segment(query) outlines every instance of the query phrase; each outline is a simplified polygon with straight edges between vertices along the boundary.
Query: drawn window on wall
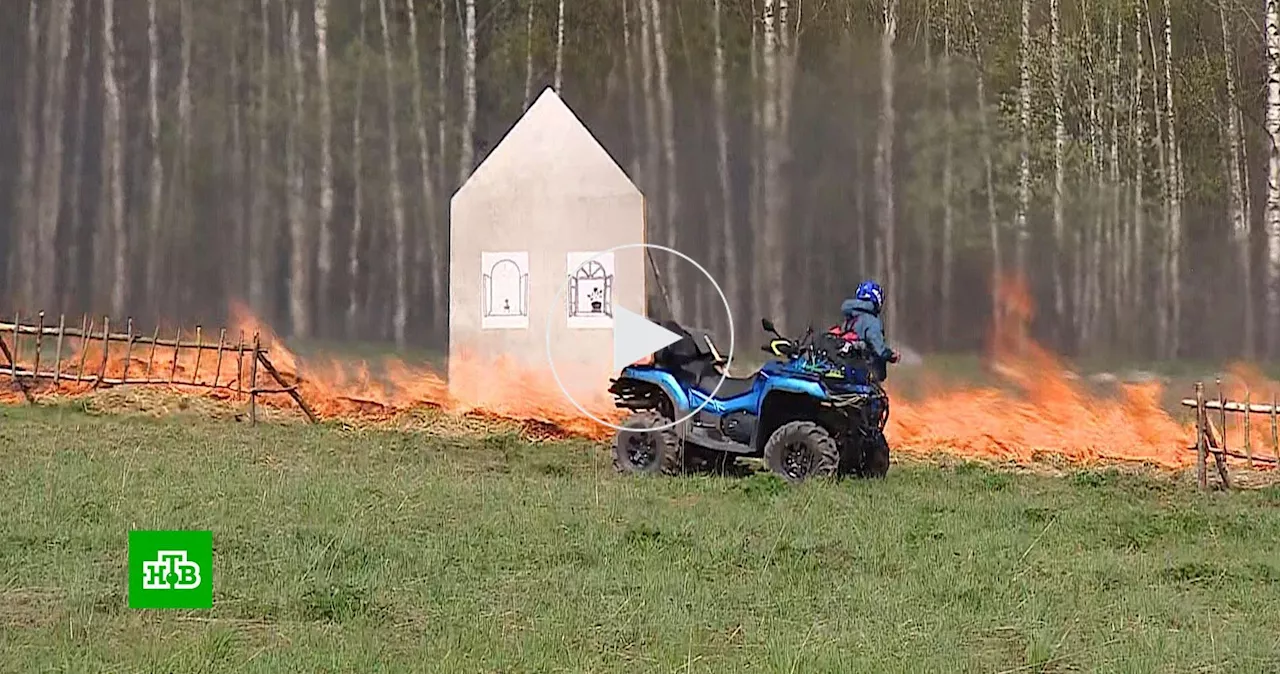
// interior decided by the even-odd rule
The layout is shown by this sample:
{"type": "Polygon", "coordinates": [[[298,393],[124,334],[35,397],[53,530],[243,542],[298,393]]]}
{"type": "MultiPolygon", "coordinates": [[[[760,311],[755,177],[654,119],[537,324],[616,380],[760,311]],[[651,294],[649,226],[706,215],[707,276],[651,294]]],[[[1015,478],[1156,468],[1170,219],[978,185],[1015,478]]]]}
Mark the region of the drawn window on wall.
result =
{"type": "Polygon", "coordinates": [[[612,326],[614,285],[613,257],[611,251],[602,254],[590,253],[569,253],[567,298],[568,308],[568,326],[575,328],[607,328],[612,326]]]}
{"type": "Polygon", "coordinates": [[[481,302],[482,306],[482,329],[522,329],[528,327],[529,272],[528,274],[528,252],[490,253],[486,252],[482,254],[481,302]]]}

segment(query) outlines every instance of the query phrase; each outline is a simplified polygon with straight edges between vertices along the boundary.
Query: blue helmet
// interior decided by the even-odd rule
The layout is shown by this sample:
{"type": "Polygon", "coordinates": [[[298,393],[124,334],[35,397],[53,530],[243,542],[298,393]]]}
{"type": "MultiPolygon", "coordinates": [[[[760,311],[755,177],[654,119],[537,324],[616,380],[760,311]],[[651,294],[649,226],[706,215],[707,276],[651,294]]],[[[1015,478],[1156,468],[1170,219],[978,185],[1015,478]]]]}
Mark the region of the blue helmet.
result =
{"type": "Polygon", "coordinates": [[[859,284],[855,292],[855,298],[859,300],[867,301],[872,303],[875,311],[879,312],[883,303],[883,290],[879,284],[872,280],[866,280],[859,284]]]}

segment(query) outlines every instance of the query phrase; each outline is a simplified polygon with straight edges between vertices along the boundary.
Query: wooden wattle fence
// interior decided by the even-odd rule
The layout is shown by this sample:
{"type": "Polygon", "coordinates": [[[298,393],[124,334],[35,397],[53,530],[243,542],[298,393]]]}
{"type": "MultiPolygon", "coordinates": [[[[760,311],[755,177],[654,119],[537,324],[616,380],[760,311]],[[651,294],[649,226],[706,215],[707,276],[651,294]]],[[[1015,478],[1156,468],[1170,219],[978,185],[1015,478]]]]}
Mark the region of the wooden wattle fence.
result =
{"type": "Polygon", "coordinates": [[[1206,399],[1203,381],[1195,384],[1195,399],[1182,399],[1181,404],[1196,410],[1196,444],[1191,449],[1197,452],[1197,480],[1201,489],[1208,489],[1207,460],[1211,455],[1222,486],[1228,489],[1232,486],[1227,465],[1228,457],[1247,461],[1251,468],[1261,465],[1280,467],[1280,405],[1273,394],[1270,404],[1252,403],[1250,392],[1246,390],[1243,401],[1230,401],[1225,398],[1219,378],[1216,399],[1206,399]],[[1243,437],[1233,449],[1229,436],[1229,420],[1236,421],[1243,437]],[[1270,440],[1256,447],[1254,442],[1256,431],[1262,431],[1264,438],[1270,440]],[[1256,427],[1255,422],[1265,425],[1256,427]]]}
{"type": "Polygon", "coordinates": [[[196,326],[194,341],[184,341],[180,327],[172,339],[161,338],[158,326],[151,336],[137,333],[130,317],[125,333],[111,332],[111,318],[103,317],[100,329],[87,317],[83,317],[79,328],[66,326],[65,316],[60,316],[57,326],[45,325],[45,313],[40,311],[36,324],[24,323],[18,314],[12,322],[0,322],[0,377],[7,376],[20,389],[28,403],[35,403],[33,388],[41,383],[50,383],[56,388],[64,382],[89,384],[90,390],[105,386],[176,386],[220,390],[248,396],[250,423],[256,423],[259,395],[288,394],[313,424],[318,420],[297,389],[299,382],[288,383],[272,363],[258,333],[249,342],[241,330],[237,342],[227,342],[227,329],[220,329],[217,343],[205,341],[202,327],[196,326]],[[22,347],[27,340],[33,340],[34,354],[30,365],[21,363],[22,347]],[[214,359],[213,378],[201,377],[202,359],[207,355],[214,359]],[[108,374],[108,368],[115,344],[114,355],[123,360],[122,371],[117,375],[108,374]],[[146,353],[146,366],[140,373],[132,367],[134,358],[146,353]],[[191,362],[191,376],[178,376],[179,362],[191,362]],[[169,359],[168,367],[155,368],[157,353],[169,359]],[[259,365],[269,377],[266,386],[260,385],[259,365]],[[78,353],[69,364],[64,362],[64,353],[78,353]],[[52,359],[44,357],[51,341],[53,345],[52,359]],[[101,347],[101,353],[88,360],[95,346],[101,347]],[[244,375],[247,366],[249,372],[247,382],[244,375]]]}

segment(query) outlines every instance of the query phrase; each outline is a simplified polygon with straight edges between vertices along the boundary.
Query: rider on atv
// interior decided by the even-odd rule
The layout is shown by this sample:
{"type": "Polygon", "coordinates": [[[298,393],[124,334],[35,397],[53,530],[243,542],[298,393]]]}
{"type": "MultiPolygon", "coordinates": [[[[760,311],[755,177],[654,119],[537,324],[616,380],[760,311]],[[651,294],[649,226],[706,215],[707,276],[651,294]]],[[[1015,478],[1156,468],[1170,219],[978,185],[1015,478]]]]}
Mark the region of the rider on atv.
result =
{"type": "Polygon", "coordinates": [[[884,381],[887,377],[887,363],[897,363],[901,356],[888,346],[880,316],[883,303],[883,291],[879,284],[870,279],[861,283],[855,291],[854,297],[844,300],[841,308],[844,319],[843,326],[831,330],[832,334],[837,334],[845,340],[847,348],[852,348],[855,341],[861,341],[870,353],[870,364],[878,381],[884,381]]]}

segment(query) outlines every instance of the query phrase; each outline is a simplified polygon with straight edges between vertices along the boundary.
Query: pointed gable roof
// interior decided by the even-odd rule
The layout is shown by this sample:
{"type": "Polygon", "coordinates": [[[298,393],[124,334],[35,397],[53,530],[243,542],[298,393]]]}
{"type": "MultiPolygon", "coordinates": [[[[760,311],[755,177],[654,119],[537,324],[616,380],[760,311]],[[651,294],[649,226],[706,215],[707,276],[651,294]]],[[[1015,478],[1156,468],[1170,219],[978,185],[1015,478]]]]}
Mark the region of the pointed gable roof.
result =
{"type": "Polygon", "coordinates": [[[551,88],[547,87],[502,139],[489,153],[454,195],[453,199],[491,192],[508,193],[517,185],[534,184],[585,196],[602,196],[640,193],[623,170],[574,113],[551,88]]]}

